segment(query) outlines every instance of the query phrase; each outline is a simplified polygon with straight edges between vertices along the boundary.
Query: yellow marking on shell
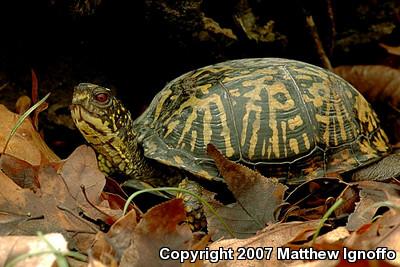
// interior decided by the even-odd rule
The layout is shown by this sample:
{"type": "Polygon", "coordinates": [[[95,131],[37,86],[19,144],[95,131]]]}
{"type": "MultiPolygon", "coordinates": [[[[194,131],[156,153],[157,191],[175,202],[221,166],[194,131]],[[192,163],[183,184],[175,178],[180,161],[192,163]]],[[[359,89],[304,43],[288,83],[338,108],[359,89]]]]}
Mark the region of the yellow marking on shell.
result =
{"type": "Polygon", "coordinates": [[[174,161],[178,164],[182,165],[184,163],[181,157],[176,155],[176,156],[173,157],[174,161]]]}
{"type": "Polygon", "coordinates": [[[290,70],[295,71],[295,76],[302,75],[302,74],[308,76],[312,75],[313,76],[317,76],[323,79],[324,80],[328,80],[329,74],[325,70],[316,68],[313,66],[304,66],[300,67],[292,66],[291,65],[290,70]]]}
{"type": "Polygon", "coordinates": [[[326,125],[324,133],[322,135],[322,142],[324,142],[327,146],[329,143],[329,138],[330,134],[329,129],[329,117],[325,115],[315,114],[317,122],[323,124],[325,127],[326,125]]]}
{"type": "Polygon", "coordinates": [[[291,149],[295,154],[299,154],[299,150],[300,152],[298,142],[296,139],[291,138],[290,140],[289,138],[289,145],[291,149]]]}
{"type": "MultiPolygon", "coordinates": [[[[249,98],[247,102],[246,101],[245,109],[246,111],[243,117],[242,121],[243,129],[241,133],[241,138],[240,140],[241,146],[245,146],[244,145],[246,141],[247,133],[247,127],[249,119],[249,116],[251,112],[259,110],[261,111],[258,106],[253,102],[256,100],[261,100],[261,91],[265,89],[264,78],[259,78],[259,79],[243,81],[242,86],[254,88],[251,90],[243,94],[244,99],[245,98],[249,98]]],[[[250,144],[251,146],[251,141],[250,144]]]]}
{"type": "Polygon", "coordinates": [[[310,142],[308,137],[306,133],[303,133],[302,135],[305,146],[305,147],[307,150],[310,149],[310,142]]]}
{"type": "Polygon", "coordinates": [[[189,116],[187,118],[182,132],[180,136],[180,138],[178,142],[177,147],[182,144],[183,140],[185,136],[189,131],[191,128],[192,130],[192,125],[193,121],[197,118],[197,110],[193,109],[189,116]]]}
{"type": "Polygon", "coordinates": [[[328,85],[325,81],[322,83],[313,83],[308,89],[308,90],[312,96],[310,97],[306,94],[303,95],[305,101],[308,102],[312,102],[313,106],[315,106],[317,108],[323,107],[322,106],[324,102],[324,97],[325,97],[330,94],[330,92],[329,83],[328,85]],[[319,93],[320,89],[321,90],[323,91],[323,95],[321,96],[319,93]]]}
{"type": "Polygon", "coordinates": [[[230,90],[229,93],[230,95],[236,97],[240,97],[241,95],[240,89],[232,89],[234,90],[230,90]]]}
{"type": "MultiPolygon", "coordinates": [[[[268,87],[268,90],[263,77],[255,80],[244,81],[243,86],[254,88],[252,90],[243,94],[243,97],[249,98],[246,104],[245,109],[246,111],[243,117],[242,124],[246,126],[251,112],[255,112],[256,121],[258,121],[261,115],[262,109],[255,101],[261,101],[262,90],[265,90],[268,96],[269,102],[269,120],[272,131],[267,150],[269,159],[272,152],[278,159],[280,156],[279,135],[276,118],[276,113],[281,110],[289,110],[294,107],[294,103],[287,89],[283,83],[276,83],[268,87]],[[274,99],[274,95],[280,93],[284,94],[287,100],[284,104],[274,99]]],[[[250,140],[249,156],[254,155],[254,144],[260,127],[257,124],[257,127],[253,127],[252,136],[250,140]]],[[[241,135],[241,145],[243,146],[245,143],[247,135],[247,127],[243,127],[241,135]]]]}
{"type": "Polygon", "coordinates": [[[221,134],[224,139],[225,145],[225,154],[228,158],[229,157],[233,156],[235,151],[234,150],[231,141],[230,129],[227,123],[227,114],[224,107],[220,97],[215,97],[214,101],[211,102],[215,103],[219,111],[221,124],[220,126],[221,128],[221,134]]]}
{"type": "Polygon", "coordinates": [[[378,124],[376,115],[371,109],[368,102],[360,95],[356,95],[358,96],[355,96],[355,104],[359,119],[362,123],[367,124],[367,129],[364,129],[364,131],[372,132],[373,130],[377,128],[377,124],[378,124]]]}
{"type": "Polygon", "coordinates": [[[288,155],[287,146],[287,124],[284,120],[283,122],[282,120],[281,125],[282,132],[283,144],[285,157],[289,156],[288,155]]]}
{"type": "Polygon", "coordinates": [[[305,80],[312,81],[313,79],[310,75],[300,74],[301,75],[296,75],[296,80],[305,80]]]}
{"type": "Polygon", "coordinates": [[[304,122],[303,121],[300,115],[296,115],[295,117],[288,120],[288,125],[290,130],[293,130],[298,127],[303,125],[304,122]]]}
{"type": "Polygon", "coordinates": [[[389,149],[388,145],[387,145],[389,140],[385,133],[381,128],[379,131],[379,132],[376,133],[372,142],[374,146],[375,146],[378,151],[383,152],[387,152],[389,149]]]}
{"type": "Polygon", "coordinates": [[[252,80],[258,73],[264,81],[271,81],[275,78],[272,76],[277,74],[277,70],[266,68],[262,68],[246,73],[240,72],[239,76],[237,72],[231,73],[232,77],[229,73],[223,78],[222,82],[224,83],[228,83],[236,81],[242,81],[247,79],[252,80]]]}
{"type": "MultiPolygon", "coordinates": [[[[275,114],[271,114],[270,117],[270,127],[272,130],[272,135],[270,139],[270,143],[272,146],[272,151],[271,151],[278,159],[280,156],[279,137],[278,133],[277,122],[275,116],[275,114]]],[[[269,158],[270,156],[271,152],[270,154],[269,152],[269,158]]]]}
{"type": "Polygon", "coordinates": [[[272,153],[278,158],[280,157],[279,136],[279,131],[276,118],[276,114],[282,111],[288,111],[294,108],[295,104],[289,92],[286,87],[283,83],[276,83],[271,85],[267,91],[269,102],[269,119],[270,127],[272,131],[270,142],[272,145],[272,153]],[[280,93],[284,95],[287,100],[284,104],[276,100],[274,96],[280,93]]]}
{"type": "Polygon", "coordinates": [[[251,159],[255,156],[255,152],[258,139],[258,133],[260,129],[260,120],[261,122],[260,115],[263,109],[259,106],[254,106],[252,110],[255,112],[255,116],[252,127],[252,132],[249,144],[249,159],[251,159]]]}
{"type": "MultiPolygon", "coordinates": [[[[317,114],[315,115],[317,122],[321,124],[320,129],[324,126],[325,130],[322,134],[322,142],[329,146],[329,138],[332,133],[334,136],[334,132],[331,133],[329,125],[330,121],[329,113],[332,105],[331,101],[326,101],[327,97],[331,94],[331,86],[329,81],[325,80],[321,83],[314,83],[309,89],[312,96],[311,100],[305,93],[304,98],[306,102],[312,102],[316,108],[321,108],[324,102],[326,106],[320,111],[325,110],[325,114],[317,114]],[[320,95],[319,91],[322,91],[322,95],[320,95]]],[[[336,140],[336,137],[333,138],[336,140]]]]}
{"type": "MultiPolygon", "coordinates": [[[[345,123],[344,121],[345,119],[348,120],[347,116],[347,111],[345,110],[344,114],[342,114],[342,110],[344,106],[345,103],[343,101],[339,101],[341,100],[339,96],[335,94],[334,96],[336,101],[338,101],[334,103],[336,114],[335,118],[337,119],[340,130],[340,134],[343,143],[347,142],[347,135],[345,127],[345,123]]],[[[335,145],[338,145],[338,138],[335,138],[335,145]]]]}
{"type": "Polygon", "coordinates": [[[204,145],[206,146],[210,143],[212,135],[211,125],[212,117],[210,109],[210,108],[207,104],[207,106],[205,109],[203,119],[203,135],[204,145]]]}
{"type": "Polygon", "coordinates": [[[366,140],[364,140],[360,142],[359,145],[361,152],[363,152],[363,156],[368,157],[366,158],[371,158],[375,156],[376,154],[376,150],[372,148],[368,141],[366,140]]]}
{"type": "Polygon", "coordinates": [[[199,170],[201,171],[196,171],[196,174],[200,176],[209,180],[212,180],[214,177],[208,173],[208,172],[204,170],[199,170]]]}
{"type": "Polygon", "coordinates": [[[262,157],[265,157],[266,155],[266,139],[263,139],[262,150],[262,157]]]}
{"type": "Polygon", "coordinates": [[[209,73],[217,73],[231,70],[233,68],[225,64],[225,66],[219,67],[207,67],[200,69],[193,73],[190,77],[194,79],[200,76],[205,73],[206,73],[206,76],[209,73]]]}
{"type": "Polygon", "coordinates": [[[167,131],[164,136],[165,139],[169,134],[171,134],[176,127],[180,122],[179,120],[176,120],[170,123],[168,123],[167,127],[167,131]]]}
{"type": "Polygon", "coordinates": [[[160,97],[156,107],[154,117],[154,121],[157,121],[160,115],[163,108],[165,102],[172,93],[172,91],[171,89],[167,89],[160,92],[160,97]]]}
{"type": "Polygon", "coordinates": [[[197,90],[201,90],[201,92],[205,95],[209,93],[209,90],[212,86],[212,84],[206,84],[204,85],[199,86],[198,85],[197,90]]]}
{"type": "Polygon", "coordinates": [[[254,89],[250,91],[245,93],[243,96],[245,97],[254,98],[254,100],[261,100],[261,94],[260,96],[261,90],[263,90],[267,86],[265,83],[266,80],[265,77],[261,77],[261,78],[251,80],[247,80],[242,83],[243,86],[248,87],[253,87],[254,89]]]}
{"type": "MultiPolygon", "coordinates": [[[[203,137],[205,145],[209,144],[211,140],[212,134],[211,126],[212,118],[210,107],[210,103],[215,103],[220,112],[220,116],[222,124],[221,129],[225,141],[226,151],[226,156],[233,156],[234,152],[231,142],[230,132],[227,123],[226,113],[219,95],[213,94],[203,99],[193,96],[187,99],[187,101],[182,103],[178,109],[174,111],[174,113],[170,115],[170,118],[177,116],[179,117],[182,113],[185,108],[192,108],[192,113],[197,113],[197,110],[204,110],[203,123],[203,137]]],[[[178,123],[182,123],[182,121],[178,121],[172,122],[175,124],[168,123],[170,119],[166,120],[168,130],[165,136],[171,133],[178,123]]],[[[181,139],[183,135],[185,134],[181,134],[181,139]]]]}
{"type": "Polygon", "coordinates": [[[191,151],[193,152],[194,150],[197,138],[197,132],[198,131],[194,130],[192,132],[190,146],[191,144],[191,151]]]}

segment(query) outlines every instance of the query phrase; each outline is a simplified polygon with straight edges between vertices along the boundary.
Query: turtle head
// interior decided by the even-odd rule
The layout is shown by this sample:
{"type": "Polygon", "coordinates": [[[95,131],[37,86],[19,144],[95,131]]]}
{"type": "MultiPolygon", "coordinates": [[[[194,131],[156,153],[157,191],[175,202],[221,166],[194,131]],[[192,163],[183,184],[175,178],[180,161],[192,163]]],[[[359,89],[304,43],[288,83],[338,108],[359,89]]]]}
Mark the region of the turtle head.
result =
{"type": "MultiPolygon", "coordinates": [[[[113,94],[110,89],[90,83],[80,83],[74,90],[71,108],[72,117],[75,123],[78,128],[86,138],[89,135],[104,135],[102,136],[120,135],[126,133],[126,127],[133,125],[130,113],[123,105],[113,94]]],[[[89,139],[88,141],[93,144],[89,139]]]]}
{"type": "Polygon", "coordinates": [[[114,116],[114,115],[119,113],[119,110],[124,108],[120,102],[113,94],[110,89],[104,87],[89,83],[81,83],[75,87],[74,90],[71,108],[73,118],[75,119],[77,115],[82,115],[80,114],[74,113],[78,110],[85,110],[92,117],[100,118],[105,122],[110,115],[114,116]]]}
{"type": "Polygon", "coordinates": [[[130,113],[112,93],[110,89],[90,83],[80,83],[74,90],[71,108],[71,115],[75,124],[84,137],[94,148],[101,156],[104,162],[100,162],[100,166],[107,174],[113,170],[118,170],[122,172],[130,172],[127,168],[131,168],[133,162],[129,159],[132,147],[136,145],[136,139],[133,130],[133,122],[130,113]]]}

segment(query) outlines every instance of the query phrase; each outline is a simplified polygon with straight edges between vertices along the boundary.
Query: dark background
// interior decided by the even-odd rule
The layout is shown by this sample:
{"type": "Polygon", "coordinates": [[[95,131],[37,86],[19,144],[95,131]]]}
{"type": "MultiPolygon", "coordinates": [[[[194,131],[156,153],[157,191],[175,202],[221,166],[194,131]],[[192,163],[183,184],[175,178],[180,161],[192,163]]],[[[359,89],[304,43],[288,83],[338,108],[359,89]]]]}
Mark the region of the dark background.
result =
{"type": "Polygon", "coordinates": [[[313,15],[321,39],[329,58],[334,66],[344,64],[383,64],[397,66],[399,59],[389,56],[379,43],[384,43],[395,46],[400,46],[400,1],[353,0],[341,1],[314,0],[304,1],[281,0],[277,1],[257,0],[184,0],[180,1],[164,0],[68,0],[60,1],[52,0],[22,1],[1,1],[0,9],[0,101],[13,110],[16,99],[23,94],[30,95],[32,68],[39,78],[39,97],[43,97],[47,92],[52,92],[49,102],[49,117],[45,111],[41,118],[46,141],[63,157],[69,154],[82,140],[69,119],[68,106],[70,102],[74,85],[80,82],[98,83],[116,89],[135,117],[140,114],[153,97],[167,82],[189,70],[229,59],[249,57],[286,57],[321,65],[314,40],[305,22],[306,15],[313,15]],[[241,16],[246,9],[250,7],[259,27],[274,21],[272,40],[250,39],[236,21],[235,16],[241,16]],[[231,30],[237,39],[230,39],[214,30],[205,28],[203,18],[210,18],[222,28],[231,30]],[[333,3],[334,27],[328,14],[329,1],[333,3]]]}

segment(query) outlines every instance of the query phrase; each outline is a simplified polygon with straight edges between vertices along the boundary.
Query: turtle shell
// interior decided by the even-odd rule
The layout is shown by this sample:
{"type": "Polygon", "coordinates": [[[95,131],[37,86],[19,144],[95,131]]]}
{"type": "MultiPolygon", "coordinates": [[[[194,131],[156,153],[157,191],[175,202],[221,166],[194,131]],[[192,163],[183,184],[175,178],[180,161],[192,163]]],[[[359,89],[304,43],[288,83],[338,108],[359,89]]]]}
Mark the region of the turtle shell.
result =
{"type": "Polygon", "coordinates": [[[296,183],[311,178],[349,171],[377,160],[390,151],[386,134],[380,127],[377,116],[363,96],[346,81],[332,73],[318,67],[298,61],[274,58],[233,60],[205,67],[185,74],[168,83],[163,90],[159,92],[145,112],[135,122],[134,128],[139,134],[139,142],[143,147],[145,156],[167,165],[179,168],[206,179],[218,179],[219,175],[213,161],[206,153],[207,144],[212,143],[229,159],[258,169],[266,176],[286,179],[286,183],[296,183]]]}

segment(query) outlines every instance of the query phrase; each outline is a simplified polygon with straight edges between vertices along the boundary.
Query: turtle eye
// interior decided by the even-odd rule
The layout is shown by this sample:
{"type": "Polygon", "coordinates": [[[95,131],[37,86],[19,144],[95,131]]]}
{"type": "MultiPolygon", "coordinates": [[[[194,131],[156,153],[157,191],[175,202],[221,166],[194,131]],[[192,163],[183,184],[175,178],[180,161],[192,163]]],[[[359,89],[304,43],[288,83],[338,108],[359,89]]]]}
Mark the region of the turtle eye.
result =
{"type": "Polygon", "coordinates": [[[94,96],[95,100],[99,102],[100,103],[106,103],[109,99],[109,95],[106,93],[99,93],[94,96]]]}

